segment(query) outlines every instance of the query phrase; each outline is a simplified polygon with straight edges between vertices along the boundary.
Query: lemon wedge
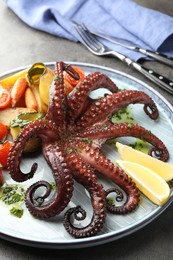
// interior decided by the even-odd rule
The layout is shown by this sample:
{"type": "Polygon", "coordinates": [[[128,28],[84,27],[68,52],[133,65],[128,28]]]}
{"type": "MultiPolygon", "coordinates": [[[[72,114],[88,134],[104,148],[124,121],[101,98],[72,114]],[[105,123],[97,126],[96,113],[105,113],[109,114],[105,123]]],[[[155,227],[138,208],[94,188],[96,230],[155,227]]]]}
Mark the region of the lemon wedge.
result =
{"type": "Polygon", "coordinates": [[[168,199],[170,194],[170,189],[166,181],[154,172],[146,167],[143,166],[139,164],[132,162],[120,160],[115,161],[127,174],[127,175],[131,177],[140,191],[154,203],[160,206],[164,204],[168,199]]]}
{"type": "Polygon", "coordinates": [[[126,145],[120,144],[122,143],[117,142],[116,145],[118,152],[123,160],[137,163],[146,167],[153,171],[160,176],[166,181],[171,181],[169,180],[173,179],[173,165],[169,164],[170,163],[163,162],[144,153],[136,150],[126,145]]]}
{"type": "Polygon", "coordinates": [[[24,70],[18,72],[5,78],[1,80],[0,81],[0,85],[4,88],[12,87],[18,78],[23,77],[25,77],[27,73],[28,69],[24,69],[24,70]]]}

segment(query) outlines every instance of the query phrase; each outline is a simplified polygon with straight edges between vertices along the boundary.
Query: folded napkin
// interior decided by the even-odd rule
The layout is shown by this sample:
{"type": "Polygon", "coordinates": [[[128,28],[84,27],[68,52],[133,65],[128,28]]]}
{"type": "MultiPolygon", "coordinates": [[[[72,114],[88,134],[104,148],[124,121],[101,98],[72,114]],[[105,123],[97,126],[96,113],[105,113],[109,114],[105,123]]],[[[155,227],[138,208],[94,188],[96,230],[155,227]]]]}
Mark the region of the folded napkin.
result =
{"type": "MultiPolygon", "coordinates": [[[[73,27],[72,21],[79,23],[83,23],[90,29],[96,32],[105,32],[106,35],[112,36],[116,36],[127,39],[144,48],[160,51],[168,55],[173,56],[173,18],[164,14],[141,6],[130,0],[63,0],[42,0],[38,1],[24,0],[17,1],[11,0],[4,0],[7,5],[27,24],[32,27],[49,33],[61,37],[74,41],[80,40],[76,32],[73,27]]],[[[135,60],[142,58],[143,54],[136,53],[128,50],[115,44],[102,40],[107,46],[135,60]]]]}

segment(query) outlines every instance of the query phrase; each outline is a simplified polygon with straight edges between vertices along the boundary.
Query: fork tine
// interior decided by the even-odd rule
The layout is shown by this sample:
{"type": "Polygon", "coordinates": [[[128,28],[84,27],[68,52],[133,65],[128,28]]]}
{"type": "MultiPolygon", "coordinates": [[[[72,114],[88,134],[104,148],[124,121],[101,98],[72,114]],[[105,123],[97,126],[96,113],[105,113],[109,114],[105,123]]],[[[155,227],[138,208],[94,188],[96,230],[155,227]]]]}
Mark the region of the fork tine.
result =
{"type": "Polygon", "coordinates": [[[83,44],[91,51],[93,51],[93,47],[91,43],[90,42],[89,40],[88,42],[87,36],[86,38],[83,34],[83,31],[77,26],[79,25],[74,24],[76,25],[74,25],[76,30],[80,37],[83,44]]]}
{"type": "Polygon", "coordinates": [[[75,22],[75,26],[74,24],[76,30],[81,38],[83,44],[91,51],[96,54],[98,54],[98,51],[102,48],[103,48],[102,44],[98,42],[94,36],[92,36],[88,30],[85,30],[81,24],[76,24],[75,22]]]}
{"type": "Polygon", "coordinates": [[[83,29],[81,25],[75,25],[77,26],[77,30],[79,34],[89,47],[95,51],[97,51],[97,48],[99,47],[95,46],[95,45],[91,38],[89,37],[87,32],[83,29]]]}
{"type": "Polygon", "coordinates": [[[96,36],[95,36],[92,34],[91,33],[84,23],[81,23],[80,25],[83,30],[87,33],[88,36],[89,34],[89,37],[92,41],[97,47],[98,48],[103,48],[102,42],[101,44],[99,41],[100,40],[97,40],[96,36]]]}

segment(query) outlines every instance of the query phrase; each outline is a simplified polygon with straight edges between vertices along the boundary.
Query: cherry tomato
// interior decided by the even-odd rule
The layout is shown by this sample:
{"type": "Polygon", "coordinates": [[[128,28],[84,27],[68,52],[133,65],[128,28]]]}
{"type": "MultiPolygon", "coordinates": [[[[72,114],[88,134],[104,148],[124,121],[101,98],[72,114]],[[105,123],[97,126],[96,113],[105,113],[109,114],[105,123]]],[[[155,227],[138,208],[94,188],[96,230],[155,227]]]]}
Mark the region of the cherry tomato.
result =
{"type": "Polygon", "coordinates": [[[5,142],[0,144],[0,164],[1,164],[3,168],[7,168],[7,160],[10,148],[11,148],[12,144],[13,143],[9,141],[5,141],[5,142]]]}
{"type": "Polygon", "coordinates": [[[83,70],[77,67],[72,67],[79,75],[80,79],[78,80],[75,79],[66,72],[64,77],[64,81],[65,80],[71,84],[69,85],[72,85],[74,87],[81,81],[84,79],[85,75],[85,74],[83,70]]]}
{"type": "Polygon", "coordinates": [[[3,184],[3,178],[2,169],[2,165],[0,163],[0,186],[4,185],[3,184]]]}
{"type": "Polygon", "coordinates": [[[7,107],[10,103],[11,102],[11,98],[10,93],[9,91],[5,89],[1,89],[0,92],[0,109],[3,108],[7,107]]]}
{"type": "Polygon", "coordinates": [[[6,139],[8,134],[8,130],[7,126],[3,125],[5,124],[0,123],[0,142],[1,142],[5,139],[6,139]]]}
{"type": "Polygon", "coordinates": [[[73,89],[73,87],[70,83],[65,80],[64,81],[64,86],[65,84],[64,91],[65,95],[69,94],[73,89]]]}

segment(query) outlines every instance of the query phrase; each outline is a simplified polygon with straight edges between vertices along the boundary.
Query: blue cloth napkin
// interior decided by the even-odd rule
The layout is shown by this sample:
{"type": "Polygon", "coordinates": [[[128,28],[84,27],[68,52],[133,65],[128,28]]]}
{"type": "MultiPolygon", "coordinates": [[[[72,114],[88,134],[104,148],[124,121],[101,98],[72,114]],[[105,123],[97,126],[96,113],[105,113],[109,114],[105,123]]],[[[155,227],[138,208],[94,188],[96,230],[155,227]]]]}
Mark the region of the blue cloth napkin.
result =
{"type": "MultiPolygon", "coordinates": [[[[85,24],[90,29],[97,32],[101,31],[110,36],[116,36],[127,39],[144,48],[160,51],[168,55],[173,56],[173,18],[164,14],[141,6],[130,0],[62,0],[37,0],[33,1],[29,0],[4,0],[7,5],[28,25],[36,29],[41,30],[60,37],[66,38],[72,41],[78,41],[79,37],[73,27],[72,21],[85,24]]],[[[109,42],[102,40],[106,45],[114,50],[118,51],[135,60],[137,60],[143,56],[143,54],[133,52],[109,42]]]]}

